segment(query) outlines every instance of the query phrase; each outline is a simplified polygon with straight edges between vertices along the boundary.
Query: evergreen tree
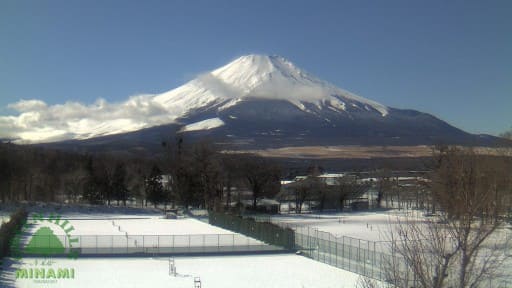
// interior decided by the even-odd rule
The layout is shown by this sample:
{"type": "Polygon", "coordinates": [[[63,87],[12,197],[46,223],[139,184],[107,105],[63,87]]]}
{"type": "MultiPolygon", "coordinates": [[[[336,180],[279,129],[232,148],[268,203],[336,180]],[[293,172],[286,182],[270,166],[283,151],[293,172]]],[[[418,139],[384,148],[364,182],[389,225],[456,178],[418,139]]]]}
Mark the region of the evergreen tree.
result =
{"type": "Polygon", "coordinates": [[[84,184],[83,193],[83,198],[91,204],[99,204],[103,202],[102,193],[95,175],[94,171],[93,158],[89,157],[87,161],[86,168],[87,178],[84,184]]]}
{"type": "Polygon", "coordinates": [[[151,171],[150,175],[146,180],[146,185],[145,189],[146,193],[146,201],[151,201],[156,209],[157,204],[161,203],[165,200],[165,196],[164,189],[162,183],[162,173],[158,166],[154,165],[151,171]]]}
{"type": "Polygon", "coordinates": [[[119,207],[119,201],[122,201],[124,206],[126,206],[126,200],[128,199],[129,195],[129,191],[127,187],[126,186],[126,175],[127,173],[125,165],[122,163],[118,163],[115,168],[113,175],[112,182],[112,192],[115,200],[117,200],[117,204],[119,207]]]}

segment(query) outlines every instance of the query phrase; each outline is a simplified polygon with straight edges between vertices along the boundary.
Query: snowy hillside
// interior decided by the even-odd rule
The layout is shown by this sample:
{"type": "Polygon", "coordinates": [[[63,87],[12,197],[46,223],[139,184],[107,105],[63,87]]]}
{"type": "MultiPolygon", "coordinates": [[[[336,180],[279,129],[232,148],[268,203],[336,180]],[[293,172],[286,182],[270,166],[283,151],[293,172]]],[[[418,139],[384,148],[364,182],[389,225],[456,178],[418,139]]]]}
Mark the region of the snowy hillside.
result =
{"type": "Polygon", "coordinates": [[[309,111],[304,104],[312,104],[319,108],[327,108],[336,111],[347,111],[347,106],[362,110],[373,110],[385,117],[388,113],[388,107],[338,88],[303,71],[287,60],[279,56],[250,55],[240,57],[232,62],[209,73],[202,74],[197,78],[178,88],[156,96],[154,100],[179,117],[196,110],[214,106],[220,111],[233,106],[244,100],[251,99],[285,100],[291,103],[303,111],[309,111]]]}
{"type": "Polygon", "coordinates": [[[206,137],[235,149],[270,148],[297,146],[336,145],[429,145],[438,143],[480,145],[494,145],[498,139],[494,137],[468,134],[431,115],[417,111],[392,108],[356,95],[317,78],[297,67],[289,61],[279,56],[247,55],[234,60],[226,65],[203,74],[177,88],[161,94],[135,96],[122,103],[114,105],[101,101],[86,107],[71,102],[63,105],[48,106],[44,103],[26,101],[17,104],[20,111],[25,111],[18,118],[7,119],[26,130],[17,134],[24,140],[36,142],[50,142],[72,139],[83,140],[70,143],[75,146],[84,143],[89,148],[99,143],[108,150],[108,145],[116,145],[128,149],[133,146],[144,147],[155,145],[175,132],[195,138],[206,137]],[[66,109],[81,112],[77,114],[66,113],[66,109]]]}
{"type": "Polygon", "coordinates": [[[72,139],[87,139],[95,137],[129,132],[151,127],[173,123],[192,124],[180,120],[205,110],[220,112],[250,99],[283,100],[308,113],[315,113],[311,108],[334,111],[339,113],[368,112],[385,117],[390,112],[386,106],[345,91],[315,77],[300,69],[289,61],[279,56],[248,55],[243,56],[220,68],[199,75],[194,79],[175,89],[159,94],[147,94],[132,96],[126,100],[118,103],[110,103],[103,99],[98,99],[95,103],[88,105],[70,101],[63,104],[49,105],[39,100],[22,100],[9,106],[19,112],[19,116],[0,116],[0,133],[0,138],[18,139],[18,142],[51,142],[72,139]]]}

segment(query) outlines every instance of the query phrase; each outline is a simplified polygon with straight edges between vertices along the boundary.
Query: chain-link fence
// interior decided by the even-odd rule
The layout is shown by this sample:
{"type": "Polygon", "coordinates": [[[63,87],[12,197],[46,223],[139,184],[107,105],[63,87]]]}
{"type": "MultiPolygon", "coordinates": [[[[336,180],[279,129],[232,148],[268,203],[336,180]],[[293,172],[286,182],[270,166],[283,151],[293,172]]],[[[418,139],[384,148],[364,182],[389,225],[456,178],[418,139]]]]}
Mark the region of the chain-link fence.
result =
{"type": "MultiPolygon", "coordinates": [[[[337,236],[310,226],[304,225],[297,225],[280,222],[274,222],[274,225],[279,225],[294,231],[295,249],[299,251],[304,255],[315,260],[352,272],[371,278],[383,281],[391,282],[390,279],[395,278],[399,278],[402,283],[406,282],[408,287],[416,287],[418,283],[410,269],[408,268],[405,260],[399,255],[391,255],[391,241],[374,241],[355,238],[344,236],[337,236]]],[[[501,275],[504,276],[486,280],[482,287],[512,287],[512,283],[507,275],[501,275]]],[[[250,219],[265,222],[274,220],[270,215],[245,215],[250,219]]],[[[509,240],[512,234],[508,231],[503,231],[503,235],[498,237],[505,239],[505,243],[512,243],[509,240]]],[[[512,256],[508,250],[506,254],[512,256]]]]}
{"type": "Polygon", "coordinates": [[[156,255],[160,254],[229,253],[233,252],[238,253],[252,253],[278,251],[284,250],[280,247],[266,244],[262,242],[240,234],[209,234],[187,235],[129,235],[81,235],[69,237],[65,235],[34,235],[26,238],[23,252],[21,253],[25,256],[64,255],[72,251],[80,255],[117,255],[138,254],[156,255]]]}
{"type": "MultiPolygon", "coordinates": [[[[391,256],[385,252],[389,250],[389,242],[385,241],[373,241],[360,239],[344,236],[336,236],[328,232],[321,231],[316,228],[305,225],[296,225],[280,222],[275,222],[272,224],[294,231],[294,247],[304,255],[318,261],[349,271],[372,278],[380,280],[386,280],[385,269],[387,263],[391,260],[391,256]]],[[[259,223],[267,223],[275,220],[269,215],[245,215],[246,219],[253,219],[259,223]]]]}
{"type": "Polygon", "coordinates": [[[259,222],[251,218],[242,218],[244,217],[228,214],[210,212],[209,219],[210,224],[242,234],[262,241],[270,245],[277,246],[290,250],[295,248],[295,232],[290,228],[284,227],[268,222],[259,222]]]}
{"type": "Polygon", "coordinates": [[[387,255],[383,251],[382,243],[342,236],[338,237],[326,232],[320,231],[314,228],[305,226],[296,228],[295,233],[296,244],[296,248],[305,255],[318,261],[349,271],[372,278],[381,280],[385,280],[384,265],[387,255]]]}

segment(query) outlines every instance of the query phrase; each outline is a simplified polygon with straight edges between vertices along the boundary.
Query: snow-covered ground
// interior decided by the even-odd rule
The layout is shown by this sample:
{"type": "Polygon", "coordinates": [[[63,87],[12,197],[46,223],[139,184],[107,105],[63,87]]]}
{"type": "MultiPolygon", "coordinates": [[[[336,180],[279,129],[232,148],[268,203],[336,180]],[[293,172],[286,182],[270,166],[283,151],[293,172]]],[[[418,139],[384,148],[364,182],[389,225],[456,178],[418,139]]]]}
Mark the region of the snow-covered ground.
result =
{"type": "MultiPolygon", "coordinates": [[[[182,219],[163,219],[159,216],[155,216],[151,217],[131,215],[129,217],[109,218],[105,219],[97,218],[86,219],[86,215],[74,215],[78,218],[62,217],[61,219],[68,221],[74,228],[71,235],[125,235],[126,232],[129,235],[184,235],[207,234],[233,234],[233,232],[214,226],[208,224],[195,219],[188,218],[182,219]]],[[[37,221],[32,230],[35,230],[42,226],[46,226],[49,224],[45,221],[37,221]]]]}
{"type": "MultiPolygon", "coordinates": [[[[342,236],[374,241],[384,241],[388,240],[389,232],[399,219],[404,219],[405,212],[395,211],[380,211],[378,212],[351,212],[328,214],[306,214],[298,215],[290,214],[271,217],[270,220],[275,223],[279,223],[293,228],[302,227],[309,227],[317,229],[324,232],[330,233],[334,236],[340,237],[342,236]]],[[[410,213],[410,216],[417,217],[418,213],[410,213]]]]}
{"type": "Polygon", "coordinates": [[[216,117],[217,118],[212,118],[197,122],[184,126],[181,130],[181,132],[187,132],[194,131],[207,130],[219,127],[224,125],[225,123],[220,118],[216,117]]]}
{"type": "Polygon", "coordinates": [[[152,219],[128,220],[116,220],[115,223],[130,234],[141,235],[153,235],[157,234],[162,235],[182,235],[205,234],[234,234],[231,231],[207,224],[198,220],[189,218],[183,219],[168,219],[150,218],[152,219]]]}
{"type": "MultiPolygon", "coordinates": [[[[50,265],[41,266],[41,258],[24,258],[17,263],[10,259],[4,263],[5,272],[0,279],[0,286],[4,287],[194,287],[194,278],[199,276],[203,287],[353,287],[360,276],[295,254],[277,255],[214,256],[204,257],[176,257],[175,261],[178,275],[169,276],[169,258],[128,257],[98,258],[88,258],[84,255],[75,260],[64,258],[52,258],[50,265]],[[16,270],[34,267],[59,270],[59,268],[74,269],[74,279],[58,279],[47,283],[30,279],[16,279],[16,270]],[[39,266],[35,266],[35,261],[39,261],[39,266]]],[[[68,228],[72,225],[74,230],[70,234],[81,237],[82,247],[93,246],[98,242],[87,241],[88,237],[99,235],[99,239],[113,235],[117,239],[129,235],[121,246],[129,245],[131,248],[141,244],[136,242],[138,235],[175,235],[173,245],[211,245],[210,241],[218,241],[223,238],[233,245],[263,245],[260,241],[190,218],[180,219],[165,219],[158,213],[140,213],[140,211],[106,211],[93,207],[71,208],[40,207],[36,205],[31,214],[33,223],[36,215],[34,210],[46,217],[52,212],[61,216],[61,221],[69,220],[68,228]],[[179,244],[179,237],[198,240],[179,244]],[[218,235],[209,238],[202,235],[218,235]]],[[[32,233],[43,227],[50,227],[56,235],[62,234],[62,228],[53,223],[44,220],[38,221],[29,229],[32,233]]],[[[111,245],[120,243],[107,241],[103,244],[111,245]]]]}
{"type": "MultiPolygon", "coordinates": [[[[28,267],[35,262],[36,258],[25,258],[19,263],[6,262],[7,272],[0,279],[0,286],[15,287],[56,287],[194,287],[194,277],[200,277],[203,287],[354,287],[359,275],[297,255],[261,255],[192,257],[175,257],[178,276],[169,276],[169,258],[130,257],[126,258],[88,258],[84,254],[75,261],[57,257],[52,265],[57,268],[62,267],[75,269],[75,279],[61,279],[54,283],[37,283],[32,279],[16,280],[15,272],[17,268],[28,267]]],[[[42,212],[47,217],[51,211],[58,214],[73,226],[72,236],[82,236],[80,246],[85,247],[93,247],[99,243],[88,238],[99,235],[100,245],[110,245],[136,249],[141,247],[142,242],[145,247],[158,245],[166,247],[170,243],[176,247],[191,247],[233,245],[252,245],[259,248],[263,243],[257,240],[189,218],[181,219],[165,219],[157,210],[149,211],[129,208],[109,209],[90,207],[72,208],[36,207],[32,211],[42,212]],[[166,235],[156,239],[150,235],[166,235]],[[107,239],[126,239],[121,241],[107,239]]],[[[329,214],[280,215],[269,217],[272,221],[300,230],[309,229],[321,231],[337,237],[345,236],[371,241],[384,241],[389,239],[387,235],[398,221],[406,216],[413,217],[421,221],[425,218],[421,212],[390,210],[388,211],[339,213],[329,214]]],[[[371,246],[359,245],[344,241],[342,246],[336,245],[337,256],[331,258],[332,246],[321,243],[312,246],[313,251],[306,251],[318,256],[318,260],[330,264],[349,261],[349,267],[338,266],[358,273],[362,265],[371,270],[372,261],[367,261],[365,249],[371,250],[371,246]]],[[[62,230],[59,226],[42,222],[31,228],[31,233],[44,226],[49,226],[58,235],[62,230]]],[[[507,228],[495,236],[501,238],[507,235],[507,228]]],[[[111,253],[127,253],[121,251],[111,253]]]]}
{"type": "Polygon", "coordinates": [[[7,263],[6,279],[0,283],[8,287],[120,287],[124,288],[133,287],[194,287],[194,277],[200,277],[202,287],[213,288],[219,288],[242,287],[246,288],[277,287],[317,287],[354,287],[360,276],[298,255],[265,255],[261,256],[234,256],[212,257],[175,257],[176,277],[169,275],[169,258],[80,258],[76,260],[64,259],[56,259],[51,267],[59,267],[74,268],[75,279],[58,279],[56,283],[41,284],[35,283],[33,279],[16,279],[15,269],[33,264],[36,259],[23,259],[21,263],[7,263]]]}
{"type": "MultiPolygon", "coordinates": [[[[326,214],[305,214],[299,215],[293,214],[277,215],[259,220],[269,220],[280,225],[290,227],[300,233],[328,240],[342,242],[349,245],[358,245],[360,239],[366,246],[368,241],[375,242],[375,246],[369,245],[379,251],[385,252],[389,246],[392,231],[396,231],[397,225],[402,221],[402,223],[413,221],[424,222],[427,218],[422,211],[414,210],[388,210],[386,211],[364,212],[350,212],[326,214]]],[[[512,225],[509,224],[496,230],[489,238],[486,245],[490,245],[506,243],[512,246],[512,225]]]]}
{"type": "MultiPolygon", "coordinates": [[[[71,245],[75,248],[82,248],[81,253],[86,254],[160,253],[183,252],[222,252],[253,250],[274,250],[279,248],[267,245],[261,241],[190,218],[178,219],[165,219],[160,216],[135,214],[110,216],[106,218],[75,213],[70,217],[65,214],[60,216],[60,225],[66,221],[64,228],[48,220],[49,214],[43,214],[45,220],[36,220],[36,214],[32,213],[30,222],[34,224],[27,231],[27,235],[24,239],[24,244],[29,242],[41,227],[49,227],[65,247],[69,247],[69,240],[75,238],[79,240],[71,245]],[[70,237],[65,237],[66,230],[70,231],[70,237]],[[192,247],[205,249],[190,249],[192,247]]],[[[47,236],[38,237],[41,247],[46,248],[49,242],[47,236]]]]}
{"type": "MultiPolygon", "coordinates": [[[[332,234],[334,236],[339,237],[343,236],[370,241],[389,241],[391,232],[400,221],[415,221],[422,222],[427,219],[423,211],[413,210],[389,210],[387,211],[363,212],[352,212],[325,214],[304,214],[300,215],[292,214],[287,214],[274,216],[267,218],[272,222],[291,227],[292,228],[308,227],[332,234]]],[[[493,238],[503,238],[512,237],[512,225],[506,225],[504,229],[499,229],[494,233],[493,238]]]]}
{"type": "Polygon", "coordinates": [[[82,204],[83,205],[66,205],[54,204],[38,203],[34,204],[32,203],[24,206],[26,210],[33,213],[36,212],[48,215],[51,213],[57,214],[69,218],[103,219],[108,218],[139,218],[162,215],[161,211],[157,209],[149,208],[120,207],[112,206],[111,207],[105,206],[98,206],[82,204]]]}
{"type": "MultiPolygon", "coordinates": [[[[389,254],[391,232],[396,229],[399,222],[412,221],[423,222],[430,216],[426,216],[421,211],[411,210],[389,210],[387,211],[335,213],[329,214],[280,215],[269,217],[261,217],[261,220],[269,220],[275,223],[292,228],[304,236],[296,237],[299,246],[305,248],[304,252],[314,258],[333,265],[356,272],[365,271],[360,267],[365,264],[374,268],[378,268],[380,262],[374,260],[379,258],[380,253],[389,254]],[[347,260],[351,261],[351,265],[345,265],[347,260]]],[[[512,245],[512,228],[510,224],[496,230],[484,244],[484,254],[488,254],[485,249],[489,248],[494,250],[512,245]]],[[[500,283],[505,283],[503,287],[512,287],[512,277],[505,271],[512,271],[512,258],[509,250],[502,250],[503,255],[509,255],[498,272],[505,274],[488,287],[502,287],[500,283]]]]}

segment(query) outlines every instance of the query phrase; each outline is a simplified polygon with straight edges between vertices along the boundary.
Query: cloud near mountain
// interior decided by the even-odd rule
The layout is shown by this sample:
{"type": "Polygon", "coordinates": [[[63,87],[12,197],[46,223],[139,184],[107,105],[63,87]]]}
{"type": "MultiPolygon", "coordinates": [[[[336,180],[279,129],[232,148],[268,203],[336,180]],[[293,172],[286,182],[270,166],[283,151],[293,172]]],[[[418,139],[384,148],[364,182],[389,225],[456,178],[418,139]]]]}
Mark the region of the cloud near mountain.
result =
{"type": "Polygon", "coordinates": [[[134,136],[137,131],[145,135],[138,137],[158,144],[163,132],[153,133],[156,129],[142,129],[157,126],[157,130],[177,126],[181,132],[199,136],[206,134],[224,143],[228,140],[238,145],[268,146],[327,145],[339,144],[408,145],[446,143],[491,143],[497,139],[468,134],[429,114],[417,111],[392,108],[337,87],[312,75],[280,56],[246,55],[210,72],[200,74],[192,80],[174,89],[158,94],[135,95],[122,102],[110,103],[102,98],[91,104],[70,101],[63,104],[50,105],[40,100],[21,100],[8,106],[18,115],[0,117],[0,138],[14,139],[18,142],[52,142],[71,139],[87,139],[101,136],[131,132],[134,136]],[[151,139],[145,132],[154,134],[151,139]],[[160,126],[175,123],[179,125],[160,126]]]}
{"type": "Polygon", "coordinates": [[[277,100],[287,101],[302,110],[309,111],[307,106],[328,107],[341,113],[353,108],[371,111],[383,116],[387,115],[388,107],[338,88],[309,74],[282,57],[261,55],[247,55],[234,60],[226,65],[209,72],[200,74],[194,79],[177,88],[160,94],[150,95],[136,95],[123,102],[110,103],[103,99],[99,99],[91,105],[70,101],[63,104],[49,105],[43,101],[35,99],[18,101],[9,105],[18,115],[0,116],[0,139],[15,139],[20,143],[41,142],[51,142],[70,139],[83,139],[100,136],[128,132],[159,125],[172,123],[178,119],[198,110],[216,107],[221,111],[250,98],[277,100]]]}
{"type": "Polygon", "coordinates": [[[43,101],[34,99],[28,100],[21,100],[7,106],[19,113],[17,116],[0,116],[0,138],[14,139],[18,142],[49,142],[67,139],[78,139],[101,135],[120,133],[172,122],[174,118],[172,114],[160,104],[154,100],[154,95],[138,95],[130,97],[126,101],[118,103],[110,103],[103,99],[99,99],[92,104],[88,105],[82,103],[69,101],[63,104],[49,105],[43,101]]]}

